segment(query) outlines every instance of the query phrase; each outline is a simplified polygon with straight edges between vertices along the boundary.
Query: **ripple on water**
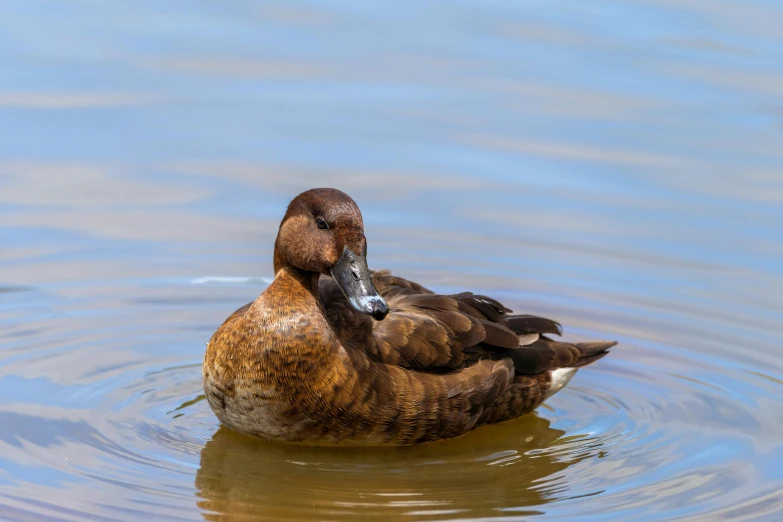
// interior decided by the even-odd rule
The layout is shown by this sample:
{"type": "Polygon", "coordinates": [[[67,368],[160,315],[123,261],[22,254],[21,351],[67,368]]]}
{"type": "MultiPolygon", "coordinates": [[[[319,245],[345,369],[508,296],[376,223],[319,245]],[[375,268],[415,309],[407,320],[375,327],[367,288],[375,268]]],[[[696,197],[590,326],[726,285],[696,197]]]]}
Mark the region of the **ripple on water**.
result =
{"type": "MultiPolygon", "coordinates": [[[[578,512],[582,517],[629,519],[641,513],[663,519],[685,516],[742,516],[741,505],[761,516],[780,510],[781,493],[767,483],[781,479],[778,469],[758,463],[761,454],[773,461],[782,457],[778,436],[783,430],[779,398],[783,385],[779,378],[717,358],[694,354],[680,348],[624,338],[610,356],[579,372],[567,388],[533,415],[476,431],[454,440],[405,448],[305,448],[267,443],[220,429],[202,396],[200,360],[206,335],[204,314],[215,312],[178,286],[170,291],[177,299],[149,296],[139,299],[85,298],[78,314],[52,300],[45,312],[46,326],[33,327],[20,321],[0,367],[0,387],[15,397],[0,408],[0,425],[15,427],[0,433],[3,458],[0,497],[10,517],[23,518],[24,513],[72,520],[153,517],[157,520],[186,520],[202,514],[206,519],[289,520],[364,520],[369,516],[431,520],[529,517],[538,514],[568,519],[578,512]]],[[[223,309],[227,300],[241,305],[243,299],[221,297],[213,307],[223,309]]],[[[243,285],[225,286],[228,295],[243,285]]]]}

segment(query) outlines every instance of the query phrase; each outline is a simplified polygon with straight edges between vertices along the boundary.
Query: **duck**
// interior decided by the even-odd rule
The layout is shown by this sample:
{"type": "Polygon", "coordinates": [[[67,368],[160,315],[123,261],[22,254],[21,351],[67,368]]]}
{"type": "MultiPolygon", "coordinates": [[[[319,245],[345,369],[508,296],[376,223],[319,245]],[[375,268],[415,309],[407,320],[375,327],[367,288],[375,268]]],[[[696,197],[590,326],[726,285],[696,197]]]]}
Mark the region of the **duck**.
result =
{"type": "Polygon", "coordinates": [[[274,246],[274,279],[257,299],[233,312],[208,341],[202,369],[204,390],[208,404],[221,423],[232,430],[274,442],[322,446],[403,446],[457,437],[479,427],[513,419],[533,411],[568,383],[578,369],[604,357],[616,341],[566,342],[554,338],[563,334],[559,322],[528,314],[516,314],[492,297],[471,293],[441,294],[384,270],[370,271],[367,261],[367,246],[362,215],[356,202],[344,192],[330,187],[307,190],[292,199],[280,224],[274,246]]]}

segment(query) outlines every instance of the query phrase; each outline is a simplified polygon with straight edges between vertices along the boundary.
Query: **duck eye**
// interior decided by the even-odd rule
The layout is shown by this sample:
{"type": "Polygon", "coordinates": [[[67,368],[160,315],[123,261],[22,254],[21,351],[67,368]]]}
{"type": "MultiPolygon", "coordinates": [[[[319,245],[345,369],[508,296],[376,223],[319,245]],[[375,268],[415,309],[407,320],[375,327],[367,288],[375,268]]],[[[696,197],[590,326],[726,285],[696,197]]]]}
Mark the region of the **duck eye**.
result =
{"type": "Polygon", "coordinates": [[[319,229],[326,230],[328,230],[328,225],[324,219],[320,217],[319,217],[317,218],[316,219],[316,223],[319,229]]]}

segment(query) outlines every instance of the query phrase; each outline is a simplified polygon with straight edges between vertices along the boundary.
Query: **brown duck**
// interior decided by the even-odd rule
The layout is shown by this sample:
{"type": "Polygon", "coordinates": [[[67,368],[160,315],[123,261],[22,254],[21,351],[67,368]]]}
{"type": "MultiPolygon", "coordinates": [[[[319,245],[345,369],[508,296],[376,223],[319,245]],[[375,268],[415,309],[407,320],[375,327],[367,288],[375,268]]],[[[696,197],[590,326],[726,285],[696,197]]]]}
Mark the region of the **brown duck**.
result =
{"type": "Polygon", "coordinates": [[[269,440],[314,445],[403,445],[454,437],[479,426],[511,419],[532,411],[569,381],[577,369],[602,357],[615,342],[569,343],[553,340],[546,335],[562,333],[559,323],[530,315],[516,315],[492,298],[470,293],[439,295],[416,283],[392,275],[387,271],[370,272],[366,260],[367,247],[360,210],[350,197],[336,189],[313,189],[300,194],[290,204],[279,228],[274,251],[274,282],[254,301],[236,311],[217,330],[208,345],[202,370],[207,400],[218,418],[232,429],[269,440]]]}

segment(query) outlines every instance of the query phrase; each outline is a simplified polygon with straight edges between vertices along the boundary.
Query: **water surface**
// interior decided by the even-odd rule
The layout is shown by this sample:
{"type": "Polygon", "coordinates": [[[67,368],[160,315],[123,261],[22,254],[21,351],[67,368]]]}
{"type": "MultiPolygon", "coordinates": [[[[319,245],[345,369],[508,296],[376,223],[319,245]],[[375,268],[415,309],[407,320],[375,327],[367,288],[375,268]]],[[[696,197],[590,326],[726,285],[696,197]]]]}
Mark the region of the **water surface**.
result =
{"type": "Polygon", "coordinates": [[[0,472],[0,520],[531,520],[780,520],[783,516],[783,364],[780,319],[783,308],[783,54],[780,6],[771,1],[591,2],[460,2],[370,4],[327,2],[117,2],[11,0],[0,18],[0,472]],[[444,292],[468,290],[495,295],[511,308],[560,319],[571,339],[618,339],[612,355],[579,372],[569,386],[531,416],[472,432],[459,439],[409,448],[363,450],[300,448],[263,443],[222,429],[202,398],[200,363],[207,339],[226,316],[261,293],[271,276],[271,249],[279,220],[293,195],[313,186],[333,186],[350,193],[363,209],[372,268],[387,268],[444,292]]]}

